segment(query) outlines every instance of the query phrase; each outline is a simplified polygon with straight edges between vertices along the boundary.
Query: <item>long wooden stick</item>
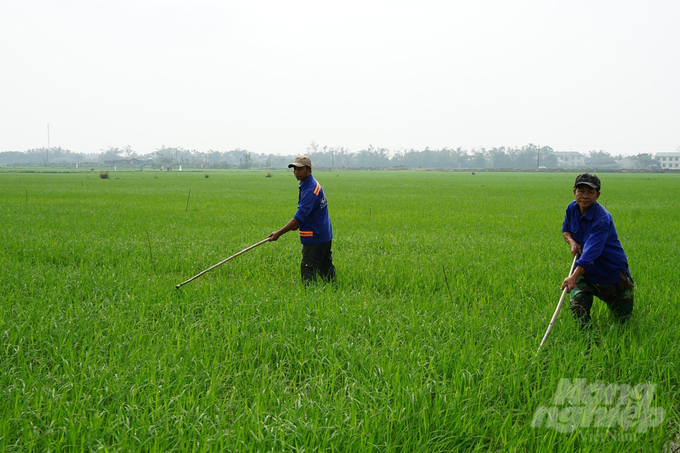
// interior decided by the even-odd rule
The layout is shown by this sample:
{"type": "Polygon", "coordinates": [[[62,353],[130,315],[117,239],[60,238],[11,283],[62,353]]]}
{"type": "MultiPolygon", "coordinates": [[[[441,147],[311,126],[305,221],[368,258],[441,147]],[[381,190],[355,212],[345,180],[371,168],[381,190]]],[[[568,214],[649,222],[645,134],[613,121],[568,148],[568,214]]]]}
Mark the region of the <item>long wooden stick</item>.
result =
{"type": "MultiPolygon", "coordinates": [[[[537,351],[537,355],[550,333],[556,320],[561,308],[562,304],[567,293],[568,288],[565,287],[560,298],[557,306],[553,316],[550,322],[546,332],[541,342],[537,351]]],[[[575,255],[569,272],[569,277],[573,273],[577,258],[577,255],[575,255]]]]}
{"type": "Polygon", "coordinates": [[[246,248],[235,254],[212,266],[189,279],[175,286],[177,290],[182,286],[194,280],[204,274],[217,267],[238,256],[266,242],[270,241],[269,237],[263,240],[246,248]]]}

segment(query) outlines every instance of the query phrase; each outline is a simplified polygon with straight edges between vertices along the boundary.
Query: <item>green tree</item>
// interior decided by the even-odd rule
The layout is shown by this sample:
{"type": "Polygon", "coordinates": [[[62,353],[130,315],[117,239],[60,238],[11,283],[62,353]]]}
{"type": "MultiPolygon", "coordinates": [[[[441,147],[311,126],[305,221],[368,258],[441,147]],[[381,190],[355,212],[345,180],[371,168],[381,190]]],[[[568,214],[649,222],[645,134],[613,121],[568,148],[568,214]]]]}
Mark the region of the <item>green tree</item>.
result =
{"type": "Polygon", "coordinates": [[[509,155],[504,146],[499,148],[495,147],[489,150],[488,153],[489,164],[491,168],[511,168],[511,160],[509,155]]]}
{"type": "Polygon", "coordinates": [[[659,161],[654,158],[652,154],[641,153],[637,155],[630,158],[634,163],[636,169],[660,169],[661,165],[659,161]]]}
{"type": "Polygon", "coordinates": [[[116,147],[110,147],[106,150],[102,150],[103,152],[98,155],[98,161],[104,163],[102,162],[118,160],[124,155],[124,150],[120,149],[116,147]]]}
{"type": "Polygon", "coordinates": [[[611,154],[602,150],[596,151],[589,151],[589,155],[585,162],[590,166],[598,168],[615,166],[617,165],[616,161],[611,154]]]}

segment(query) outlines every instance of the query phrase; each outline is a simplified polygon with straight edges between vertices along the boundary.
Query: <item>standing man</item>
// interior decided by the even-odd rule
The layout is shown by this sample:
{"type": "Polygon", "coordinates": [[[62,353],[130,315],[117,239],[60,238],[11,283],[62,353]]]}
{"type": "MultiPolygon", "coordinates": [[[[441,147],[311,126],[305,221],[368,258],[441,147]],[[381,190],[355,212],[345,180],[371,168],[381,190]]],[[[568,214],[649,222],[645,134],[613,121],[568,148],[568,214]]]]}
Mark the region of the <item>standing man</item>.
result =
{"type": "Polygon", "coordinates": [[[567,207],[562,229],[564,239],[570,246],[572,256],[580,256],[576,262],[577,266],[571,276],[564,280],[561,288],[571,292],[571,311],[580,322],[582,329],[587,330],[592,326],[590,313],[594,296],[605,302],[613,315],[623,323],[632,315],[634,299],[634,284],[629,269],[626,255],[617,235],[612,216],[597,200],[600,196],[601,180],[594,174],[585,173],[577,176],[573,190],[575,198],[567,207]]]}
{"type": "Polygon", "coordinates": [[[298,156],[288,167],[293,168],[294,174],[299,183],[299,194],[297,211],[292,219],[281,229],[272,233],[268,237],[271,241],[275,241],[282,235],[291,230],[299,230],[302,247],[301,276],[305,284],[315,280],[318,275],[327,281],[335,281],[335,268],[333,264],[331,247],[333,234],[328,211],[326,196],[321,186],[312,175],[312,167],[311,160],[305,156],[298,156]]]}

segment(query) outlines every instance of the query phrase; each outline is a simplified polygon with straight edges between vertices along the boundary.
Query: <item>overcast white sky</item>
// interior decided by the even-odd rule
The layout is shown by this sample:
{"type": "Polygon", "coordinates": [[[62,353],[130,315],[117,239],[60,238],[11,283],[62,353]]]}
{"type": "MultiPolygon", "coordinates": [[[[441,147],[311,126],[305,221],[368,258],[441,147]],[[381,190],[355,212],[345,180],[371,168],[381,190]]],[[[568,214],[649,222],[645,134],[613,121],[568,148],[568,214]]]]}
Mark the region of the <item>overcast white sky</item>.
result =
{"type": "Polygon", "coordinates": [[[49,144],[84,153],[128,146],[143,155],[164,146],[207,151],[241,148],[260,153],[295,154],[304,152],[311,142],[358,151],[371,145],[391,149],[520,147],[531,143],[561,151],[603,150],[613,154],[672,151],[680,147],[680,1],[674,0],[411,0],[373,1],[119,0],[1,0],[0,5],[0,151],[38,149],[49,144]]]}

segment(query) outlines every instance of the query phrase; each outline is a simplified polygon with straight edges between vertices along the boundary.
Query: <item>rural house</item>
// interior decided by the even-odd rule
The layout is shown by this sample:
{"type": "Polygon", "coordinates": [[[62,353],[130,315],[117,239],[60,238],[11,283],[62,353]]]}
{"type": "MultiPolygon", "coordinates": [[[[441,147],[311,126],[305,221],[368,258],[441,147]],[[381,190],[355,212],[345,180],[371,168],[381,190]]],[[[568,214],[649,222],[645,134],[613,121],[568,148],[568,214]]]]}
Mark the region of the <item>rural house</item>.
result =
{"type": "Polygon", "coordinates": [[[556,151],[552,154],[557,158],[557,166],[560,168],[581,168],[585,167],[585,156],[578,152],[570,152],[572,151],[564,152],[560,151],[556,151]]]}
{"type": "Polygon", "coordinates": [[[660,162],[662,169],[680,169],[680,150],[673,152],[660,152],[655,154],[655,159],[660,162]]]}

